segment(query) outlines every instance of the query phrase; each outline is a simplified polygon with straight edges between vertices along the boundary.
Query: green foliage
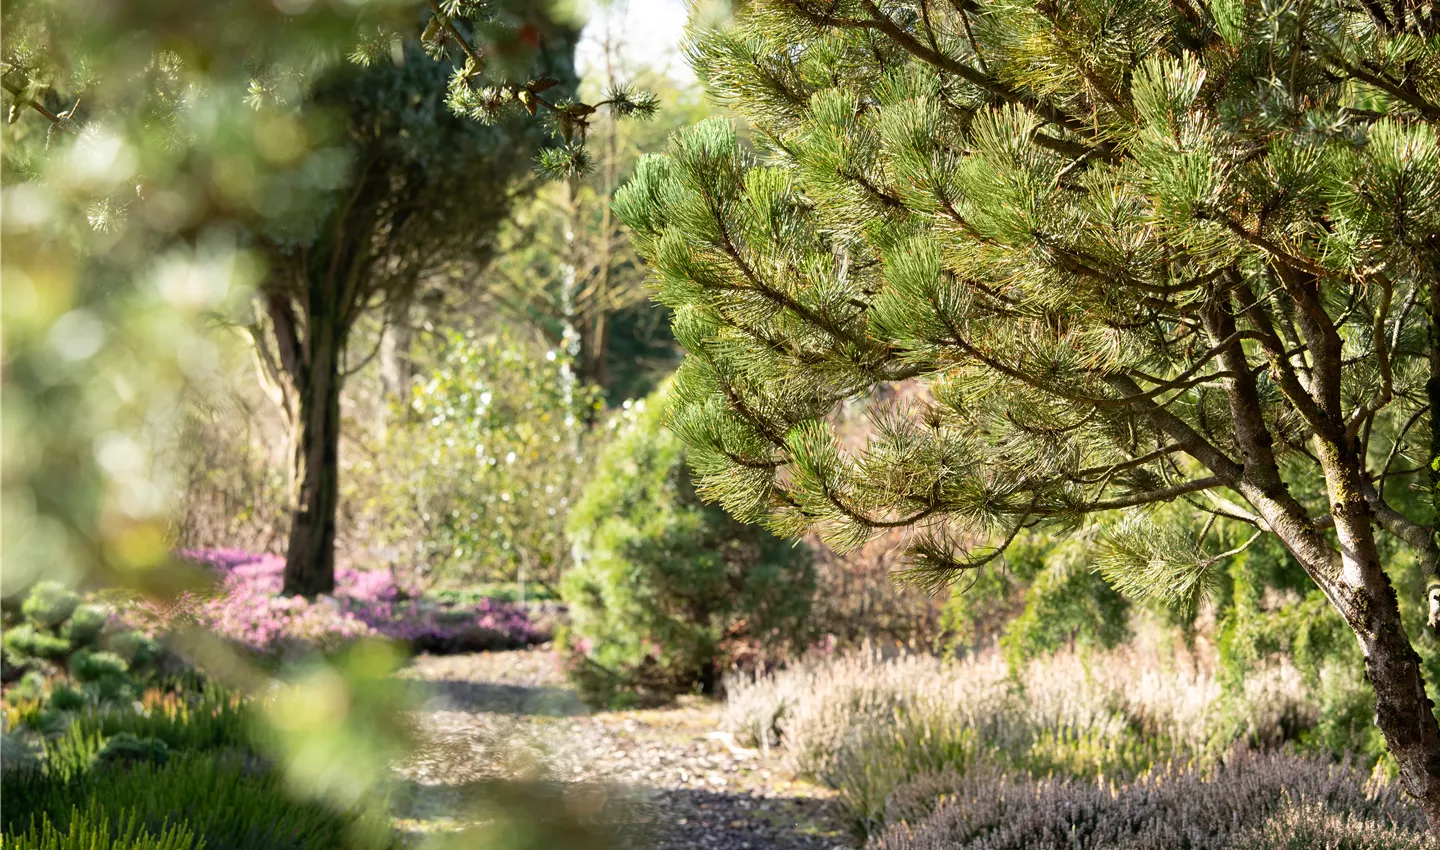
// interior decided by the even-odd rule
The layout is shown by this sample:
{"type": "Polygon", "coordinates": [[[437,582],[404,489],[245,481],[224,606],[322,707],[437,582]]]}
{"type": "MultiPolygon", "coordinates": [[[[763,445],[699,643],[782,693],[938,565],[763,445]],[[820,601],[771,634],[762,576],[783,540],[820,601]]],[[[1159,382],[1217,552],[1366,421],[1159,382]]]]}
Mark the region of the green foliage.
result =
{"type": "Polygon", "coordinates": [[[725,122],[711,120],[673,136],[666,156],[645,158],[613,207],[633,231],[688,356],[676,375],[674,421],[705,496],[788,537],[812,533],[848,552],[897,527],[908,529],[909,578],[936,589],[998,564],[1007,545],[1033,527],[1063,535],[1101,523],[1095,565],[1116,589],[1193,615],[1205,598],[1223,593],[1225,565],[1271,533],[1299,560],[1305,576],[1362,642],[1389,739],[1431,743],[1396,749],[1406,776],[1433,775],[1440,739],[1414,660],[1424,617],[1440,629],[1440,604],[1413,575],[1440,582],[1435,510],[1408,494],[1437,492],[1440,316],[1403,305],[1432,304],[1440,245],[1440,58],[1434,20],[1328,0],[1297,6],[1215,3],[1181,9],[1161,0],[1087,0],[983,6],[886,0],[754,0],[726,26],[694,32],[689,57],[709,92],[748,118],[764,150],[748,152],[725,122]],[[863,444],[843,441],[834,426],[839,404],[894,388],[863,444]]]}
{"type": "Polygon", "coordinates": [[[553,347],[570,353],[579,382],[600,385],[612,405],[648,394],[674,366],[678,356],[663,310],[648,300],[644,267],[635,254],[628,233],[610,209],[615,189],[630,175],[640,155],[662,149],[667,134],[713,113],[714,109],[689,88],[666,78],[648,77],[643,83],[666,103],[656,122],[601,120],[583,149],[573,146],[548,152],[555,157],[554,170],[575,171],[568,159],[584,156],[589,175],[539,189],[500,231],[495,260],[486,276],[486,289],[498,312],[534,326],[553,347]]]}
{"type": "Polygon", "coordinates": [[[1111,649],[1129,637],[1130,604],[1089,568],[1095,545],[1086,536],[1072,536],[1057,542],[1039,535],[1028,535],[1007,550],[1003,567],[975,574],[974,582],[955,587],[945,606],[943,623],[951,638],[951,652],[984,648],[997,639],[1012,669],[1068,646],[1111,649]]]}
{"type": "Polygon", "coordinates": [[[103,765],[125,765],[143,762],[163,764],[169,760],[169,748],[164,742],[153,738],[140,738],[128,733],[119,733],[108,738],[95,756],[96,763],[103,765]]]}
{"type": "Polygon", "coordinates": [[[380,847],[391,845],[388,823],[372,809],[348,813],[337,812],[321,804],[295,800],[287,791],[283,777],[271,770],[249,766],[239,756],[213,752],[182,755],[160,765],[151,762],[89,770],[66,778],[47,774],[6,773],[3,782],[5,835],[7,840],[46,817],[61,834],[106,812],[121,818],[130,813],[151,834],[160,834],[171,824],[182,824],[211,850],[315,849],[345,846],[380,847]]]}
{"type": "Polygon", "coordinates": [[[59,830],[47,814],[41,816],[38,823],[33,820],[24,833],[9,837],[9,845],[20,850],[96,850],[101,847],[117,850],[190,850],[199,846],[191,829],[184,824],[174,823],[163,826],[153,833],[146,829],[134,811],[122,812],[112,820],[110,812],[100,804],[92,802],[86,811],[73,810],[66,819],[67,827],[59,830]]]}
{"type": "MultiPolygon", "coordinates": [[[[128,754],[163,761],[168,754],[233,749],[249,750],[251,718],[236,695],[209,686],[198,693],[149,691],[140,699],[138,711],[133,704],[95,707],[86,700],[70,711],[62,731],[41,741],[46,772],[56,777],[73,777],[91,769],[97,763],[128,754]]],[[[55,701],[60,689],[52,691],[49,704],[56,709],[63,708],[55,701]]]]}
{"type": "Polygon", "coordinates": [[[710,691],[726,659],[727,647],[748,643],[767,649],[784,648],[802,636],[814,586],[813,566],[807,552],[760,529],[738,523],[717,507],[704,504],[691,483],[682,442],[664,427],[662,420],[663,391],[631,407],[614,423],[617,431],[567,523],[578,561],[562,582],[561,591],[572,621],[568,640],[574,678],[590,700],[601,704],[623,698],[666,696],[697,687],[710,691]]]}
{"type": "Polygon", "coordinates": [[[814,591],[814,568],[807,552],[761,530],[735,522],[723,511],[700,501],[684,465],[684,445],[662,425],[664,391],[627,409],[616,424],[616,432],[568,523],[578,560],[559,588],[573,623],[568,645],[576,656],[571,671],[592,702],[608,703],[621,693],[663,697],[696,687],[711,690],[731,645],[752,643],[767,650],[781,650],[801,638],[814,591]]]}
{"type": "Polygon", "coordinates": [[[6,631],[3,640],[7,655],[27,671],[10,698],[42,702],[29,716],[46,726],[56,721],[54,712],[71,712],[93,703],[129,702],[138,695],[152,674],[156,648],[151,640],[137,633],[121,629],[108,629],[105,612],[97,606],[81,603],[79,596],[54,583],[36,583],[21,607],[28,621],[6,631]]]}
{"type": "Polygon", "coordinates": [[[92,605],[80,605],[75,608],[61,630],[59,635],[74,646],[81,647],[94,644],[99,638],[106,625],[106,613],[101,609],[92,605]]]}
{"type": "Polygon", "coordinates": [[[22,611],[26,619],[38,628],[56,629],[70,617],[80,603],[80,597],[57,582],[45,581],[36,584],[22,604],[22,611]]]}
{"type": "Polygon", "coordinates": [[[116,703],[135,699],[153,672],[151,665],[156,657],[154,642],[135,631],[108,630],[104,610],[93,605],[82,605],[79,596],[52,582],[39,582],[22,605],[28,621],[4,632],[3,645],[11,665],[25,671],[22,681],[5,692],[7,699],[43,703],[34,715],[44,726],[56,721],[53,712],[71,712],[92,703],[116,703]]]}
{"type": "Polygon", "coordinates": [[[576,386],[568,376],[566,359],[503,330],[490,335],[453,331],[438,335],[442,353],[432,373],[416,382],[382,441],[352,472],[351,494],[381,541],[401,548],[402,563],[427,580],[454,583],[526,580],[554,584],[568,558],[563,522],[585,476],[583,418],[593,413],[600,400],[594,389],[576,386]]]}
{"type": "Polygon", "coordinates": [[[63,659],[70,652],[72,645],[71,641],[26,623],[7,630],[3,638],[6,649],[10,651],[13,657],[22,662],[27,659],[40,659],[54,661],[63,659]]]}

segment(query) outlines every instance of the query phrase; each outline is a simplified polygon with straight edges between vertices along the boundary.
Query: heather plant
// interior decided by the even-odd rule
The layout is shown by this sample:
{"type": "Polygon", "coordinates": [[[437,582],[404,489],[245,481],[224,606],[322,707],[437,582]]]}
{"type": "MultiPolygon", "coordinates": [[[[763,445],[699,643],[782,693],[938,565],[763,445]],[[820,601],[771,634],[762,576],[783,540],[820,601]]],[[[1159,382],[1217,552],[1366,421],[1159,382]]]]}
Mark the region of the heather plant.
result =
{"type": "Polygon", "coordinates": [[[728,678],[724,725],[747,747],[780,747],[791,769],[839,792],[840,802],[858,829],[871,832],[883,824],[890,794],[905,783],[934,772],[1002,769],[1068,777],[1134,777],[1169,761],[1211,764],[1236,744],[1274,743],[1292,738],[1300,731],[1287,725],[1296,711],[1313,721],[1314,711],[1293,670],[1278,669],[1254,698],[1299,708],[1265,711],[1257,704],[1250,716],[1273,724],[1239,733],[1222,723],[1220,684],[1192,659],[1181,655],[1166,665],[1154,654],[1127,647],[1105,653],[1061,653],[1035,660],[1015,672],[994,652],[951,662],[919,654],[885,658],[875,651],[811,660],[762,675],[736,675],[728,678]]]}
{"type": "Polygon", "coordinates": [[[190,850],[201,846],[191,830],[183,824],[167,824],[154,833],[145,827],[134,811],[120,813],[114,817],[100,806],[92,806],[87,812],[72,811],[64,830],[57,828],[48,815],[42,815],[38,821],[32,821],[25,832],[9,837],[9,845],[22,850],[93,850],[104,847],[114,850],[190,850]]]}
{"type": "Polygon", "coordinates": [[[157,634],[183,626],[200,626],[259,658],[274,661],[297,658],[313,652],[335,653],[365,637],[387,637],[417,651],[441,652],[509,648],[536,642],[541,637],[519,607],[487,598],[466,604],[444,605],[409,596],[388,569],[362,570],[347,567],[338,570],[336,595],[311,599],[283,595],[284,558],[229,549],[181,553],[187,558],[209,566],[216,574],[218,586],[210,593],[187,593],[163,605],[138,601],[124,607],[119,615],[123,621],[157,634]]]}
{"type": "Polygon", "coordinates": [[[1251,850],[1258,847],[1347,847],[1406,848],[1423,846],[1426,823],[1393,784],[1375,786],[1350,765],[1283,753],[1261,754],[1239,750],[1212,768],[1159,768],[1134,780],[1009,777],[985,772],[926,777],[915,789],[898,788],[891,798],[893,809],[889,828],[868,845],[871,850],[1172,850],[1251,850]],[[1307,834],[1322,838],[1322,844],[1296,844],[1307,834]],[[927,803],[937,791],[942,792],[932,811],[927,803]]]}
{"type": "Polygon", "coordinates": [[[48,820],[59,835],[108,815],[113,818],[132,815],[153,835],[181,823],[213,850],[315,850],[348,846],[378,848],[392,846],[394,839],[380,807],[369,806],[345,813],[318,802],[298,800],[287,792],[283,776],[270,768],[255,765],[236,753],[208,752],[188,754],[165,761],[104,765],[62,776],[50,772],[4,774],[3,836],[6,844],[48,820]]]}
{"type": "Polygon", "coordinates": [[[605,704],[619,699],[662,698],[692,689],[712,691],[732,652],[741,647],[781,652],[802,636],[814,588],[813,567],[806,550],[792,546],[764,530],[735,521],[716,506],[704,504],[691,483],[681,441],[662,426],[664,390],[629,408],[615,421],[615,433],[567,524],[577,561],[560,586],[572,623],[565,639],[572,677],[590,702],[605,704]]]}
{"type": "Polygon", "coordinates": [[[1241,834],[1229,844],[1237,850],[1424,850],[1434,845],[1418,829],[1398,827],[1384,822],[1377,822],[1351,812],[1332,810],[1321,804],[1309,803],[1298,805],[1287,795],[1285,806],[1262,823],[1241,834]]]}

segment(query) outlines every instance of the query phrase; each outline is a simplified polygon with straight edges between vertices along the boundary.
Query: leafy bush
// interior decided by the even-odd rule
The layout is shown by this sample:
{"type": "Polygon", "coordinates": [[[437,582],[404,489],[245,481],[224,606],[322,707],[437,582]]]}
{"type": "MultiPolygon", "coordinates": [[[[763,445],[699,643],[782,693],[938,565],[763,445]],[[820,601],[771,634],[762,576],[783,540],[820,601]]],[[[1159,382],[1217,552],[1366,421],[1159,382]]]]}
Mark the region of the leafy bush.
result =
{"type": "Polygon", "coordinates": [[[813,566],[807,550],[790,545],[760,528],[742,525],[717,506],[704,504],[692,485],[681,441],[663,426],[660,394],[628,408],[568,524],[577,562],[560,587],[571,617],[572,631],[566,636],[572,677],[590,702],[663,697],[697,687],[708,691],[714,686],[730,652],[752,644],[766,650],[787,647],[801,636],[814,588],[813,566]]]}
{"type": "Polygon", "coordinates": [[[567,512],[584,480],[583,423],[601,404],[597,389],[578,385],[562,352],[545,350],[505,330],[492,334],[452,331],[434,337],[441,354],[431,373],[411,387],[383,436],[351,472],[346,493],[357,535],[397,549],[416,580],[427,582],[525,581],[554,585],[569,556],[563,529],[567,512]]]}
{"type": "Polygon", "coordinates": [[[1288,754],[1261,754],[1237,751],[1214,769],[1161,769],[1119,786],[1101,778],[1091,781],[1015,778],[982,771],[967,775],[957,772],[927,778],[918,788],[895,791],[890,829],[870,844],[871,850],[1171,850],[1244,850],[1313,847],[1400,850],[1424,846],[1424,818],[1393,785],[1368,788],[1365,776],[1349,766],[1288,754]],[[943,795],[928,814],[926,802],[943,789],[943,795]],[[1303,844],[1306,833],[1323,840],[1303,844]]]}
{"type": "Polygon", "coordinates": [[[294,657],[314,651],[335,652],[363,637],[387,636],[421,651],[446,652],[512,648],[536,641],[541,637],[518,607],[486,598],[467,605],[448,606],[407,597],[389,570],[337,569],[335,596],[313,599],[281,596],[285,560],[279,556],[222,550],[181,553],[212,568],[221,579],[217,591],[207,595],[187,594],[166,607],[140,602],[123,609],[121,619],[143,629],[161,633],[179,622],[193,622],[258,655],[270,659],[294,657]]]}

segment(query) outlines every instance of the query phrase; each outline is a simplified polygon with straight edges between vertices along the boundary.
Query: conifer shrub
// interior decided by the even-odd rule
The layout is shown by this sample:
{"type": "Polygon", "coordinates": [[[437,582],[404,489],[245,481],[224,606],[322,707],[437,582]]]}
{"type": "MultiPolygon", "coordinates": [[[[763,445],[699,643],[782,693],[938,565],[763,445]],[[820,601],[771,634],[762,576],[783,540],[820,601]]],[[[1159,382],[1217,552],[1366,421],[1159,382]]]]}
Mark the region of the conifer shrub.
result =
{"type": "MultiPolygon", "coordinates": [[[[1059,536],[1097,527],[1104,550],[1094,565],[1112,587],[1134,599],[1188,611],[1216,593],[1222,571],[1272,534],[1361,649],[1345,662],[1371,682],[1373,715],[1402,779],[1440,837],[1440,729],[1430,703],[1438,672],[1420,630],[1440,630],[1440,547],[1436,547],[1440,418],[1440,310],[1434,310],[1440,239],[1440,23],[1431,4],[1107,1],[982,4],[920,0],[750,0],[720,25],[695,27],[687,54],[708,92],[745,117],[756,147],[716,118],[673,136],[666,156],[644,158],[612,206],[650,267],[687,357],[676,372],[674,418],[703,491],[738,516],[795,537],[814,533],[842,552],[904,527],[910,577],[935,590],[1001,564],[1006,548],[1030,528],[1059,536]],[[842,444],[833,422],[836,407],[913,381],[926,390],[873,413],[878,433],[861,447],[842,444]]],[[[1304,651],[1298,640],[1284,642],[1274,654],[1304,651]]]]}
{"type": "Polygon", "coordinates": [[[945,605],[943,617],[951,652],[961,653],[998,643],[1012,668],[1067,647],[1112,649],[1130,635],[1131,604],[1093,571],[1093,536],[1081,533],[1057,539],[1041,534],[1026,535],[1007,551],[1004,570],[982,571],[953,588],[945,605]]]}
{"type": "Polygon", "coordinates": [[[20,606],[24,621],[5,631],[3,642],[8,678],[19,680],[6,691],[10,703],[30,703],[26,715],[48,726],[61,719],[58,715],[92,705],[132,702],[154,676],[159,647],[146,635],[111,622],[105,609],[82,601],[81,597],[56,582],[38,582],[20,606]]]}
{"type": "Polygon", "coordinates": [[[569,671],[585,697],[596,704],[663,698],[692,689],[712,691],[731,656],[741,648],[780,652],[802,638],[814,588],[813,565],[807,550],[790,545],[761,528],[737,522],[718,507],[704,503],[692,485],[682,442],[663,425],[663,390],[628,410],[567,524],[577,562],[562,582],[561,591],[572,621],[562,641],[570,655],[569,671]]]}

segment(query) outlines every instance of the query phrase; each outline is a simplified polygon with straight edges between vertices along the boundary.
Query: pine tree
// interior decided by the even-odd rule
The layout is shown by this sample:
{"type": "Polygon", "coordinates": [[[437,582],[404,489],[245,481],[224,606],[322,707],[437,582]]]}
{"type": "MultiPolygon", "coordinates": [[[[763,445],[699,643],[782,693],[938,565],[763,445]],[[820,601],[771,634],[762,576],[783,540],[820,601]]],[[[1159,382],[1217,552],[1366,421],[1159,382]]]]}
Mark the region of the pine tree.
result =
{"type": "MultiPolygon", "coordinates": [[[[411,303],[420,289],[433,282],[472,283],[490,255],[493,235],[510,210],[516,184],[524,184],[534,152],[545,145],[544,133],[529,120],[490,127],[450,113],[443,93],[449,69],[412,48],[397,67],[387,60],[367,68],[346,65],[315,81],[303,110],[312,128],[341,117],[343,124],[335,142],[347,165],[333,190],[294,215],[268,217],[255,232],[270,271],[257,289],[264,316],[251,327],[259,361],[291,425],[293,511],[287,551],[285,592],[309,594],[333,590],[336,517],[339,495],[340,398],[345,379],[377,354],[354,344],[356,327],[367,314],[394,313],[397,306],[411,303]]],[[[568,49],[553,48],[562,58],[550,72],[575,85],[568,49]]],[[[573,48],[574,33],[561,31],[551,36],[573,48]]]]}
{"type": "Polygon", "coordinates": [[[1376,718],[1405,784],[1440,833],[1440,734],[1411,634],[1440,620],[1440,561],[1433,506],[1404,511],[1398,492],[1433,487],[1440,469],[1440,208],[1440,16],[1433,4],[1184,0],[753,0],[727,27],[695,34],[689,56],[707,88],[750,120],[765,150],[749,155],[726,124],[710,121],[672,139],[668,155],[645,160],[615,203],[656,275],[687,357],[677,376],[671,426],[683,437],[702,492],[738,515],[792,536],[816,528],[833,547],[854,548],[884,528],[908,527],[912,578],[937,586],[995,560],[1022,530],[1107,521],[1100,567],[1124,591],[1184,602],[1204,592],[1212,571],[1257,535],[1275,534],[1353,629],[1376,695],[1376,718]],[[880,407],[865,447],[842,452],[826,421],[836,403],[909,378],[929,388],[922,401],[880,407]],[[1429,600],[1399,597],[1376,539],[1394,538],[1425,566],[1429,600]]]}

